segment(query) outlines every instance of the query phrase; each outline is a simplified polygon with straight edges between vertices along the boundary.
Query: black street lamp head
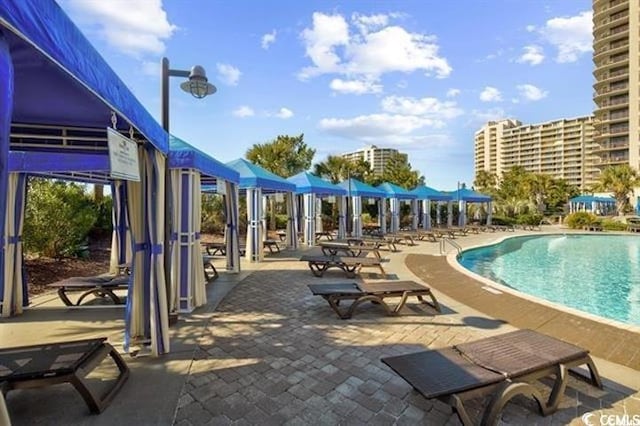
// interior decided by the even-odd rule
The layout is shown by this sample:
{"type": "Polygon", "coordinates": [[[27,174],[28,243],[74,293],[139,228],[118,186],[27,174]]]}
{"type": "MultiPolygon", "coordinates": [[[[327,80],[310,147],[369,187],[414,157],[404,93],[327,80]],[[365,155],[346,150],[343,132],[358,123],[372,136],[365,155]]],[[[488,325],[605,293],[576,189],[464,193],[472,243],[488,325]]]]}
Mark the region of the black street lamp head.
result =
{"type": "Polygon", "coordinates": [[[202,66],[197,65],[192,67],[187,81],[180,84],[182,90],[191,94],[196,98],[200,99],[215,93],[217,89],[213,84],[208,83],[205,70],[202,66]]]}

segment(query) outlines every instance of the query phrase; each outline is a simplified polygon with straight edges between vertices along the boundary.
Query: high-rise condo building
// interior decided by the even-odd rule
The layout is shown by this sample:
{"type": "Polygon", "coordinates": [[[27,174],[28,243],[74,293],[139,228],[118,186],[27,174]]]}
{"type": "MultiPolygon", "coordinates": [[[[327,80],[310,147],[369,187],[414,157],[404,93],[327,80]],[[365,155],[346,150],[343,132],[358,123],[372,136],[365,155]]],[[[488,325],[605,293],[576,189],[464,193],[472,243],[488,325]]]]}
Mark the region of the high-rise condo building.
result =
{"type": "Polygon", "coordinates": [[[515,166],[521,166],[530,172],[547,174],[555,178],[560,178],[584,190],[597,179],[598,170],[596,166],[597,157],[594,153],[597,147],[594,141],[593,116],[587,116],[570,119],[565,119],[536,124],[524,124],[517,120],[509,119],[489,122],[475,133],[475,176],[481,170],[493,173],[498,176],[515,166]]]}
{"type": "Polygon", "coordinates": [[[640,24],[640,0],[593,0],[593,46],[594,76],[596,81],[594,85],[595,119],[595,140],[599,146],[597,152],[599,158],[597,164],[601,168],[609,165],[628,164],[637,170],[640,166],[640,24]]]}
{"type": "Polygon", "coordinates": [[[370,164],[375,175],[382,175],[387,162],[393,155],[401,155],[406,163],[408,160],[407,154],[400,153],[397,149],[389,148],[379,148],[375,145],[371,145],[352,152],[342,154],[343,157],[353,161],[360,159],[367,161],[370,164]]]}

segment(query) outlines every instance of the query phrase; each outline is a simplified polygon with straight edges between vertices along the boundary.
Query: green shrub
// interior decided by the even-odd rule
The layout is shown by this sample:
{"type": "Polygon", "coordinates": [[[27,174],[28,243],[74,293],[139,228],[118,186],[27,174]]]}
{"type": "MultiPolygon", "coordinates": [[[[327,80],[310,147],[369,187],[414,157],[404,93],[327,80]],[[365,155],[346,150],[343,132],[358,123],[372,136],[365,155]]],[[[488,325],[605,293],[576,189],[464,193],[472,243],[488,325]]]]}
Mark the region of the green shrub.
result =
{"type": "Polygon", "coordinates": [[[93,238],[104,238],[110,236],[113,230],[112,213],[113,199],[109,196],[107,196],[98,201],[92,200],[97,213],[96,221],[92,229],[90,230],[89,235],[93,238]]]}
{"type": "Polygon", "coordinates": [[[286,229],[288,220],[288,215],[286,214],[277,214],[276,217],[276,229],[286,229]]]}
{"type": "Polygon", "coordinates": [[[567,216],[565,221],[568,227],[572,229],[580,229],[587,225],[596,224],[598,220],[597,216],[591,213],[585,212],[577,212],[571,214],[567,216]]]}
{"type": "Polygon", "coordinates": [[[223,197],[215,194],[202,194],[201,211],[201,232],[209,234],[223,234],[225,226],[225,209],[223,197]]]}
{"type": "Polygon", "coordinates": [[[492,219],[492,224],[494,225],[507,226],[514,225],[516,222],[514,218],[507,217],[501,216],[493,216],[492,219]]]}
{"type": "Polygon", "coordinates": [[[83,186],[77,184],[52,181],[35,178],[29,179],[28,198],[25,212],[24,233],[24,243],[26,251],[58,259],[84,251],[82,247],[87,245],[87,236],[96,223],[98,217],[98,213],[94,203],[90,196],[84,192],[83,186]]]}
{"type": "Polygon", "coordinates": [[[372,218],[371,214],[367,213],[362,213],[362,217],[361,221],[363,224],[372,223],[372,218]]]}
{"type": "Polygon", "coordinates": [[[540,225],[541,222],[543,217],[541,214],[532,213],[528,213],[526,214],[522,214],[517,216],[516,219],[516,223],[521,225],[525,225],[534,226],[540,225]]]}
{"type": "Polygon", "coordinates": [[[614,220],[609,219],[605,219],[601,221],[601,224],[604,230],[617,231],[624,231],[627,229],[627,225],[624,223],[614,220]]]}

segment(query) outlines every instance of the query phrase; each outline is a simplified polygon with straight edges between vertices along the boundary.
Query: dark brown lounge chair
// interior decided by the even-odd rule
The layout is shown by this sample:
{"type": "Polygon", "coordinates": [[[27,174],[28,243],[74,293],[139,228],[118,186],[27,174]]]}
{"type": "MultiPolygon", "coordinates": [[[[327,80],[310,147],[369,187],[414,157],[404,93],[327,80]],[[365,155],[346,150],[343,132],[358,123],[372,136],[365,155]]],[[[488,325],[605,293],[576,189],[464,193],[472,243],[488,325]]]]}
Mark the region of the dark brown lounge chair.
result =
{"type": "Polygon", "coordinates": [[[377,267],[382,275],[386,277],[386,273],[381,264],[382,259],[371,257],[332,256],[320,255],[303,255],[299,260],[308,262],[309,268],[316,277],[322,277],[326,270],[333,267],[343,270],[348,278],[354,278],[362,267],[377,267]]]}
{"type": "Polygon", "coordinates": [[[349,244],[348,242],[344,241],[341,242],[337,241],[321,241],[319,244],[324,255],[337,255],[342,254],[353,257],[366,257],[370,252],[375,257],[381,260],[381,256],[379,248],[375,246],[349,244]]]}
{"type": "Polygon", "coordinates": [[[516,395],[532,396],[537,402],[543,416],[555,412],[566,387],[569,368],[587,364],[590,374],[590,380],[593,385],[602,388],[602,383],[596,368],[587,350],[531,330],[520,330],[438,350],[432,350],[381,359],[426,399],[437,398],[452,407],[464,425],[473,425],[472,418],[463,406],[466,400],[492,395],[481,421],[481,425],[496,425],[503,407],[516,395]],[[546,402],[532,383],[549,376],[555,377],[551,393],[546,402]]]}
{"type": "Polygon", "coordinates": [[[410,296],[416,296],[420,302],[428,304],[437,311],[441,312],[439,304],[429,288],[413,281],[387,281],[389,282],[366,283],[314,284],[308,285],[314,295],[322,296],[341,319],[350,319],[357,306],[365,302],[372,302],[381,305],[388,315],[398,315],[410,296]],[[394,307],[389,306],[384,300],[389,297],[400,298],[399,303],[394,307]],[[352,304],[348,308],[341,310],[338,305],[344,300],[353,300],[352,304]],[[424,300],[423,295],[431,298],[431,303],[424,300]]]}
{"type": "Polygon", "coordinates": [[[205,281],[208,282],[216,279],[220,276],[213,262],[215,257],[208,255],[203,255],[203,259],[204,273],[205,281]]]}
{"type": "Polygon", "coordinates": [[[80,394],[92,413],[101,413],[108,405],[127,379],[129,375],[129,369],[119,353],[103,338],[46,344],[12,348],[0,349],[0,386],[5,394],[14,389],[24,389],[44,387],[64,383],[71,383],[80,394]],[[112,358],[119,371],[119,375],[109,388],[99,394],[95,391],[90,389],[85,377],[108,356],[112,358]]]}
{"type": "Polygon", "coordinates": [[[57,292],[59,297],[66,306],[77,306],[81,305],[85,298],[91,295],[102,298],[109,298],[113,303],[118,305],[125,303],[125,299],[118,296],[113,291],[127,289],[130,275],[99,275],[101,276],[81,277],[74,277],[49,284],[48,287],[57,288],[57,292]],[[67,294],[70,292],[83,292],[74,304],[70,299],[67,294]]]}

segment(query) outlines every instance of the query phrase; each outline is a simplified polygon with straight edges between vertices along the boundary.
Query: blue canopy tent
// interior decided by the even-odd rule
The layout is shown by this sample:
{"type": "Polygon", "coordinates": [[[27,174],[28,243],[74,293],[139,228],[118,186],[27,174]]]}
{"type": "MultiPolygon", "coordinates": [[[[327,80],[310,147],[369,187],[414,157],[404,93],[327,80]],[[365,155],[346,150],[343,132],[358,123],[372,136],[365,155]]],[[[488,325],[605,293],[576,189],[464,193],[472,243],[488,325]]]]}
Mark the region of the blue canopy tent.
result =
{"type": "Polygon", "coordinates": [[[600,215],[612,214],[616,212],[616,199],[612,197],[601,197],[590,195],[580,195],[569,200],[569,212],[573,213],[581,211],[585,211],[600,215]]]}
{"type": "Polygon", "coordinates": [[[108,169],[108,126],[138,142],[137,155],[140,181],[127,181],[127,215],[132,235],[133,263],[126,309],[125,348],[133,341],[150,342],[152,355],[169,352],[167,289],[164,271],[165,188],[164,183],[168,136],[53,0],[3,0],[0,4],[0,207],[0,275],[5,277],[0,283],[3,317],[19,314],[27,303],[22,271],[21,233],[25,188],[24,174],[38,174],[87,182],[106,183],[113,180],[108,169]]]}
{"type": "MultiPolygon", "coordinates": [[[[436,221],[437,225],[441,225],[440,210],[440,203],[445,202],[450,203],[453,198],[449,195],[424,185],[415,188],[410,192],[416,195],[416,200],[421,200],[422,224],[423,229],[428,230],[432,228],[431,207],[431,202],[436,201],[436,221]]],[[[450,218],[447,222],[451,222],[450,218]]]]}
{"type": "MultiPolygon", "coordinates": [[[[384,192],[389,200],[391,217],[390,228],[390,233],[397,233],[400,229],[400,200],[412,200],[412,211],[413,215],[412,226],[413,231],[417,229],[417,219],[418,215],[416,211],[416,196],[409,191],[397,185],[387,182],[385,182],[375,187],[384,192]]],[[[386,200],[381,198],[379,206],[379,218],[383,234],[386,227],[386,220],[385,216],[386,208],[386,200]]]]}
{"type": "Polygon", "coordinates": [[[321,204],[321,196],[339,196],[338,209],[338,238],[345,238],[346,232],[345,211],[346,213],[345,198],[347,191],[342,188],[308,172],[302,172],[286,179],[296,185],[296,193],[302,196],[304,200],[303,205],[305,208],[304,217],[316,217],[316,221],[305,221],[305,228],[303,234],[308,245],[313,245],[315,241],[315,234],[318,229],[318,221],[322,227],[321,204]],[[306,211],[307,206],[314,206],[315,212],[306,211]]]}
{"type": "Polygon", "coordinates": [[[263,260],[263,241],[266,235],[266,226],[263,216],[263,194],[285,193],[287,197],[288,222],[287,229],[287,245],[294,248],[297,246],[297,237],[293,220],[295,216],[293,198],[295,190],[295,185],[282,178],[247,160],[242,158],[226,163],[226,165],[238,172],[240,177],[240,189],[246,191],[247,205],[247,216],[248,226],[246,238],[246,257],[252,262],[259,262],[263,260]]]}
{"type": "Polygon", "coordinates": [[[458,226],[465,226],[467,222],[466,213],[466,209],[467,203],[487,203],[487,225],[491,225],[492,207],[492,199],[490,196],[462,187],[455,191],[448,192],[454,201],[458,201],[459,209],[458,226]]]}
{"type": "Polygon", "coordinates": [[[352,236],[358,238],[362,237],[362,198],[384,199],[387,195],[382,191],[372,186],[366,184],[354,178],[350,178],[339,183],[338,186],[348,191],[347,192],[347,196],[351,199],[352,207],[351,213],[352,225],[352,236]]]}
{"type": "Polygon", "coordinates": [[[171,282],[173,287],[171,305],[172,309],[181,312],[190,312],[197,307],[206,304],[205,281],[200,243],[201,221],[201,189],[203,185],[214,185],[224,187],[226,216],[227,269],[238,273],[240,262],[237,223],[238,216],[237,187],[240,178],[239,173],[175,136],[170,136],[169,166],[172,183],[172,203],[171,266],[172,276],[171,282]]]}

